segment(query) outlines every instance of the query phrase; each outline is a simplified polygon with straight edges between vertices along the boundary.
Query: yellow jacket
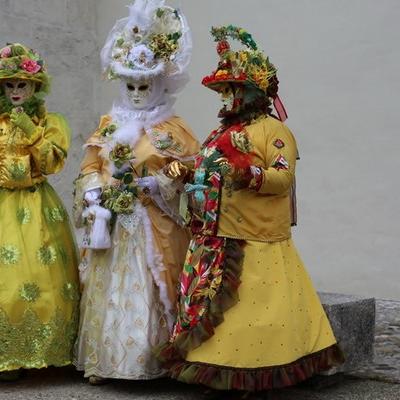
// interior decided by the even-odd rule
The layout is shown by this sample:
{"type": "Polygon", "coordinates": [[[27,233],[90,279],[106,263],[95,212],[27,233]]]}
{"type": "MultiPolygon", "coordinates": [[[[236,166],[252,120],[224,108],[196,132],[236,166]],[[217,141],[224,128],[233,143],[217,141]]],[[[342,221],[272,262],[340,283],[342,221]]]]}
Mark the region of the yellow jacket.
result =
{"type": "Polygon", "coordinates": [[[244,128],[254,148],[254,155],[253,164],[262,168],[263,174],[263,180],[260,190],[245,189],[230,191],[224,188],[222,192],[218,225],[218,236],[268,242],[283,241],[291,236],[291,227],[293,220],[292,200],[293,195],[292,190],[294,185],[296,161],[298,152],[295,138],[287,127],[281,122],[271,117],[266,117],[244,128]],[[285,168],[279,168],[276,164],[279,159],[286,161],[285,168]]]}
{"type": "Polygon", "coordinates": [[[11,189],[20,189],[33,186],[46,180],[46,175],[57,173],[63,168],[65,160],[70,143],[70,130],[66,121],[62,115],[54,113],[49,113],[43,118],[34,117],[33,121],[38,127],[34,136],[28,140],[22,130],[16,127],[10,122],[10,118],[8,114],[4,114],[0,115],[0,187],[11,189]]]}

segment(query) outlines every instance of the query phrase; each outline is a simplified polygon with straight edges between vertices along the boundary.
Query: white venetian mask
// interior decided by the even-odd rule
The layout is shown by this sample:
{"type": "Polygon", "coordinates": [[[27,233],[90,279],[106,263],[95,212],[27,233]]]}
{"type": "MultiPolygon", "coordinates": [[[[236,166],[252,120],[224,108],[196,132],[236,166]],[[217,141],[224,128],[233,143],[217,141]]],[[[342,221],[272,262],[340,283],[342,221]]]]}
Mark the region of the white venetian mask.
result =
{"type": "Polygon", "coordinates": [[[35,91],[35,83],[31,81],[27,80],[13,79],[3,81],[3,86],[5,95],[10,101],[14,106],[19,106],[23,104],[32,97],[35,91]]]}
{"type": "Polygon", "coordinates": [[[153,79],[139,79],[127,78],[125,81],[125,85],[127,97],[129,101],[133,108],[138,110],[145,109],[149,105],[152,92],[153,92],[153,79]]]}

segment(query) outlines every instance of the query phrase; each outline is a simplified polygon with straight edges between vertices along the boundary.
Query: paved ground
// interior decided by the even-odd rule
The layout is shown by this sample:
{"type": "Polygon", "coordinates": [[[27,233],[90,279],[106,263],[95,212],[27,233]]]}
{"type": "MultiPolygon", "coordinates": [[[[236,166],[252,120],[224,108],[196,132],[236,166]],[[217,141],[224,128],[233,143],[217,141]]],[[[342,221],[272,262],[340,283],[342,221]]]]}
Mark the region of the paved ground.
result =
{"type": "MultiPolygon", "coordinates": [[[[203,388],[181,384],[168,380],[162,380],[147,382],[138,382],[116,381],[104,386],[92,387],[77,373],[73,369],[51,370],[31,372],[28,376],[16,383],[0,383],[0,400],[20,400],[24,399],[35,400],[158,400],[200,400],[207,399],[203,392],[203,388]]],[[[400,400],[400,385],[374,381],[364,380],[348,377],[344,377],[342,381],[330,387],[318,389],[304,385],[296,388],[261,394],[250,399],[281,400],[400,400]]],[[[231,395],[227,399],[234,400],[231,395]]]]}

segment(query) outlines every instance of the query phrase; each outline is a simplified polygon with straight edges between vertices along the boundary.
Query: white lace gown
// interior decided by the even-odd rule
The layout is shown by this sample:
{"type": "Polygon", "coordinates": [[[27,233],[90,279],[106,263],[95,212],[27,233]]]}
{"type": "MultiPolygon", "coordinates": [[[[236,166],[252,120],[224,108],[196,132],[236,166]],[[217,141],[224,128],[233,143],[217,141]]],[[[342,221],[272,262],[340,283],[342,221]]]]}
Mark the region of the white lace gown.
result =
{"type": "Polygon", "coordinates": [[[157,259],[157,254],[150,255],[148,251],[155,251],[148,246],[149,234],[149,221],[143,206],[137,202],[134,214],[118,216],[112,234],[112,248],[108,250],[90,251],[88,258],[82,260],[81,269],[83,288],[79,336],[75,350],[75,364],[78,370],[85,370],[85,378],[94,375],[106,378],[129,379],[153,379],[162,376],[164,372],[152,353],[153,347],[168,341],[168,329],[162,306],[160,303],[154,268],[150,269],[146,260],[150,257],[157,259]]]}

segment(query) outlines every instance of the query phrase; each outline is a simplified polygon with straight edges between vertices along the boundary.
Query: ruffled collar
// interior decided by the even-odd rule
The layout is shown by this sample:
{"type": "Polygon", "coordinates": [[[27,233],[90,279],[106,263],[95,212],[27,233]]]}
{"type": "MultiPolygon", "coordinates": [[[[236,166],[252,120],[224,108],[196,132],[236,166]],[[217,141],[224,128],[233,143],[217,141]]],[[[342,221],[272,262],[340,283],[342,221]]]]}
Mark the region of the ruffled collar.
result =
{"type": "Polygon", "coordinates": [[[119,126],[123,126],[135,121],[137,125],[139,125],[146,131],[170,118],[174,115],[173,105],[172,101],[164,104],[157,106],[149,110],[135,110],[118,105],[114,105],[110,113],[113,121],[119,126]]]}

